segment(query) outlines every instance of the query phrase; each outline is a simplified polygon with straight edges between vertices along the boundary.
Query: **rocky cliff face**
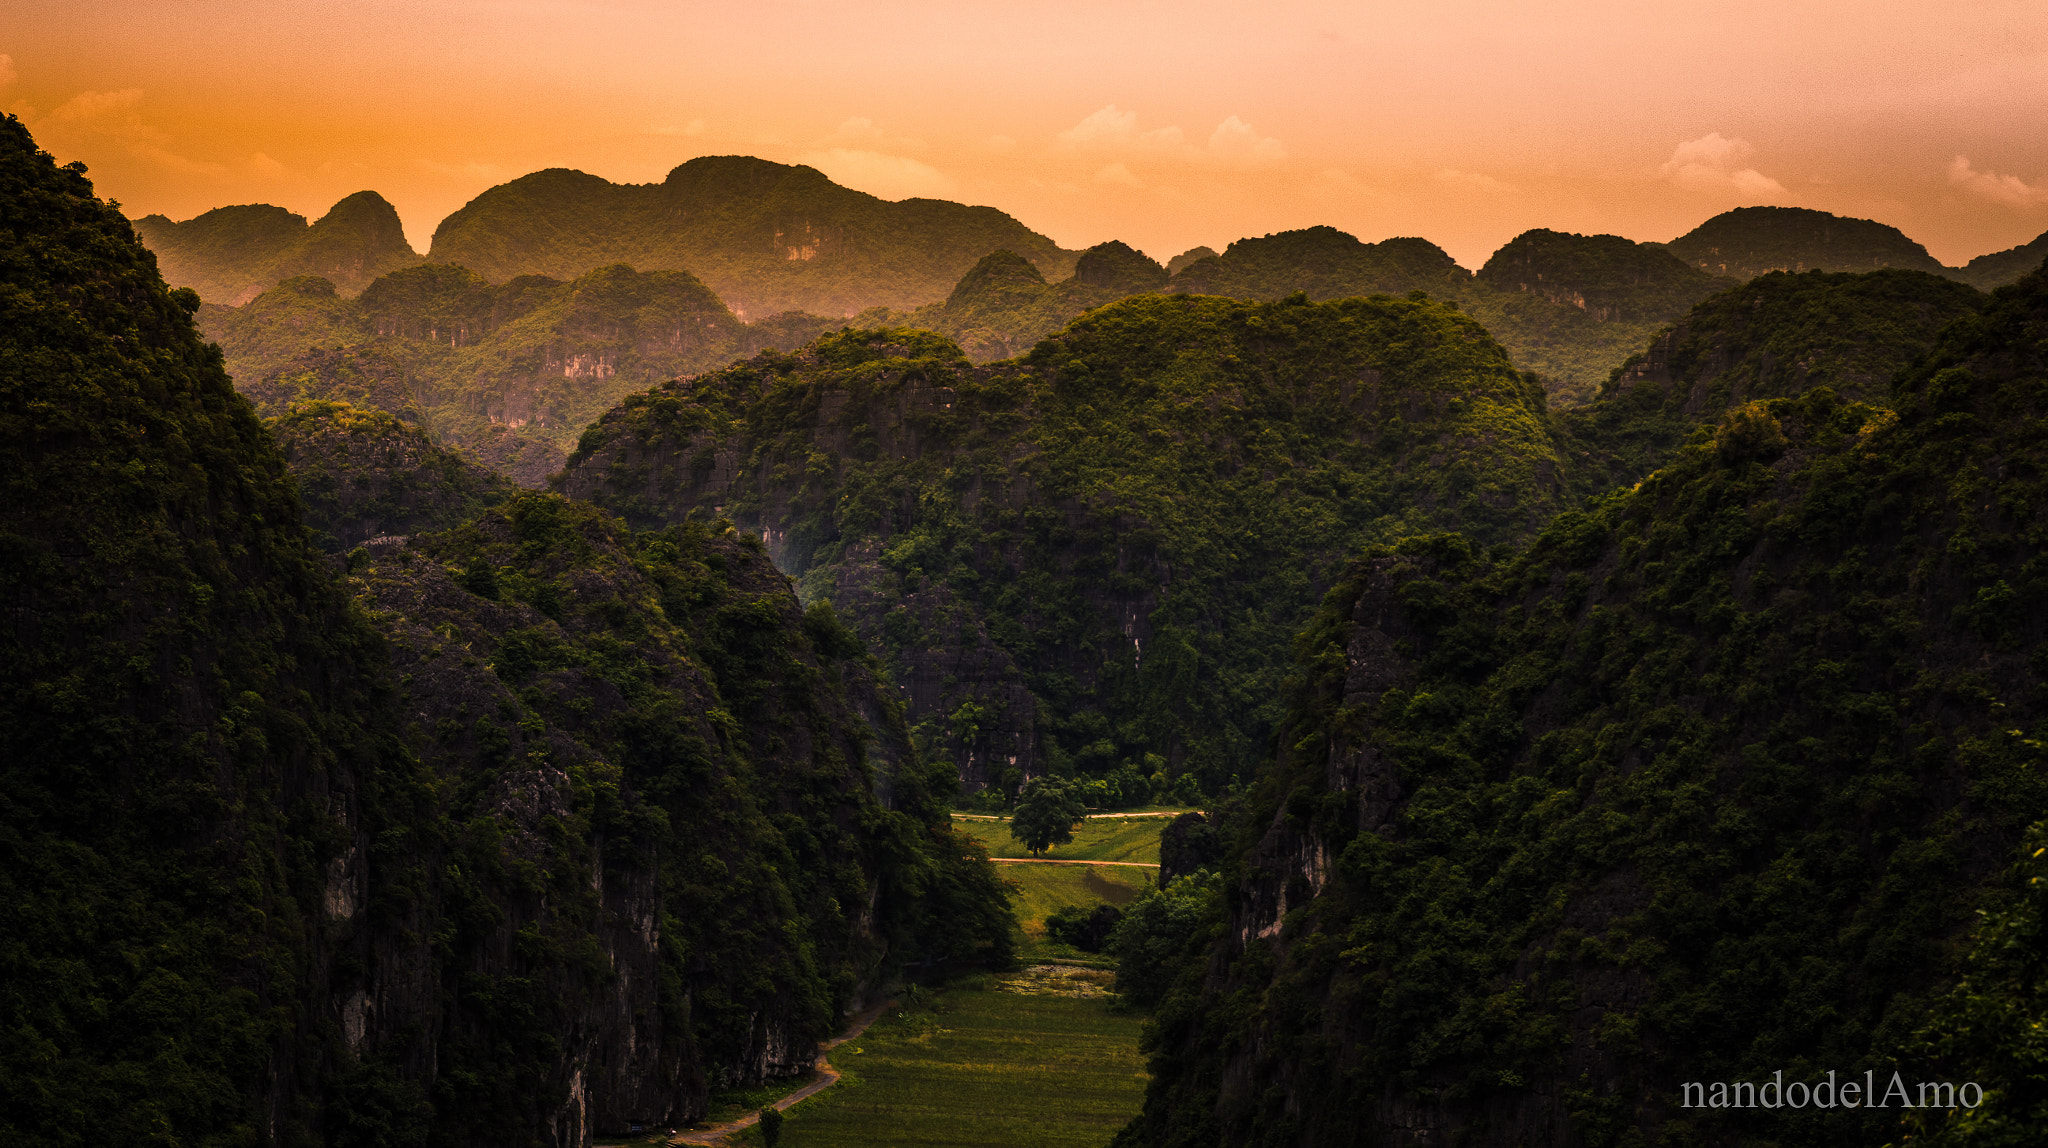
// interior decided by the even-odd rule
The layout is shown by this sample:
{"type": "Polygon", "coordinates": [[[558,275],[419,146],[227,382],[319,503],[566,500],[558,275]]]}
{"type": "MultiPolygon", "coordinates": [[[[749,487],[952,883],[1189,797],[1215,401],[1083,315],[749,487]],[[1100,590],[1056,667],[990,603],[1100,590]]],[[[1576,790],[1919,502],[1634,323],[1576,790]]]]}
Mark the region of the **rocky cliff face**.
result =
{"type": "Polygon", "coordinates": [[[676,168],[661,184],[621,186],[578,172],[547,170],[491,189],[442,222],[435,236],[431,258],[472,268],[495,283],[528,273],[571,279],[611,263],[627,263],[643,271],[685,270],[699,277],[744,318],[758,320],[791,310],[845,318],[875,306],[908,310],[942,297],[977,260],[998,249],[1022,253],[1051,278],[1065,278],[1075,257],[995,209],[920,198],[893,203],[838,186],[814,169],[737,156],[697,158],[676,168]]]}
{"type": "Polygon", "coordinates": [[[1856,272],[1893,268],[1940,274],[1946,269],[1921,246],[1892,226],[1870,220],[1849,218],[1806,208],[1759,206],[1739,208],[1720,214],[1666,245],[1673,254],[1710,275],[1747,279],[1775,271],[1798,273],[1810,270],[1856,272]]]}
{"type": "Polygon", "coordinates": [[[1941,1071],[1909,1058],[1927,996],[1948,975],[1957,940],[2025,827],[2048,812],[2041,770],[2043,582],[2039,575],[2040,377],[2047,283],[2037,276],[1948,328],[1892,392],[1895,409],[1843,402],[1828,390],[1738,406],[1653,477],[1587,511],[1562,514],[1521,556],[1486,558],[1457,536],[1415,539],[1362,558],[1302,638],[1302,687],[1251,807],[1217,941],[1159,1012],[1160,1050],[1147,1109],[1119,1144],[1619,1144],[1637,1142],[1829,1144],[1894,1136],[1902,1112],[1685,1109],[1680,1083],[1941,1071]]]}
{"type": "Polygon", "coordinates": [[[1476,279],[1499,290],[1536,294],[1556,304],[1575,307],[1604,322],[1669,322],[1683,315],[1704,298],[1736,285],[1736,280],[1718,278],[1690,267],[1659,245],[1639,244],[1612,234],[1588,236],[1537,229],[1521,234],[1497,251],[1477,273],[1476,279]]]}
{"type": "Polygon", "coordinates": [[[1845,399],[1885,402],[1893,381],[1933,347],[1943,329],[1984,305],[1984,297],[1963,284],[1922,272],[1889,270],[1859,274],[1839,273],[1768,274],[1701,304],[1616,369],[1593,404],[1565,413],[1563,422],[1585,451],[1581,474],[1587,494],[1636,479],[1678,446],[1697,427],[1748,401],[1793,397],[1823,386],[1845,399]]]}
{"type": "Polygon", "coordinates": [[[341,298],[326,280],[306,276],[290,280],[239,309],[208,310],[208,333],[220,341],[239,387],[269,416],[296,402],[332,400],[383,409],[476,456],[524,486],[536,486],[559,467],[578,430],[625,393],[662,377],[694,371],[755,349],[759,339],[698,281],[682,271],[642,274],[625,267],[602,268],[569,283],[529,275],[495,287],[462,267],[424,264],[377,279],[355,300],[341,298]]]}
{"type": "Polygon", "coordinates": [[[1479,329],[1447,308],[1410,299],[1256,305],[1145,294],[1096,310],[1022,360],[974,368],[945,340],[903,331],[831,336],[796,356],[771,355],[634,396],[587,432],[558,487],[645,525],[724,516],[761,533],[810,598],[831,597],[854,628],[883,649],[917,726],[974,785],[1047,769],[1107,772],[1122,763],[1166,781],[1192,771],[1213,788],[1247,772],[1266,728],[1247,692],[1320,593],[1335,550],[1353,539],[1444,515],[1509,538],[1546,512],[1559,476],[1539,398],[1479,329]]]}
{"type": "Polygon", "coordinates": [[[268,423],[297,482],[316,544],[329,551],[345,551],[375,538],[440,531],[453,528],[511,497],[512,483],[471,458],[438,445],[422,431],[383,411],[318,400],[296,404],[268,423]]]}
{"type": "Polygon", "coordinates": [[[168,290],[127,224],[8,117],[0,129],[0,423],[0,585],[13,613],[0,638],[0,711],[11,740],[0,761],[1,1000],[0,1137],[23,1142],[588,1144],[593,1133],[690,1119],[713,1091],[796,1071],[889,962],[1006,954],[1010,926],[995,871],[945,821],[952,773],[924,767],[860,646],[826,610],[803,611],[756,541],[690,526],[650,536],[559,496],[522,494],[442,532],[375,539],[343,560],[313,548],[296,484],[333,496],[319,522],[380,524],[388,511],[439,527],[468,499],[459,480],[418,500],[391,497],[447,462],[394,420],[327,407],[286,416],[287,458],[191,327],[196,295],[168,290]]]}
{"type": "Polygon", "coordinates": [[[374,191],[362,191],[345,198],[309,226],[303,217],[267,204],[218,208],[181,223],[155,214],[134,222],[137,233],[155,254],[164,277],[173,286],[194,288],[206,302],[242,306],[286,279],[308,275],[327,279],[346,295],[355,295],[379,276],[421,261],[406,241],[395,209],[374,191]]]}

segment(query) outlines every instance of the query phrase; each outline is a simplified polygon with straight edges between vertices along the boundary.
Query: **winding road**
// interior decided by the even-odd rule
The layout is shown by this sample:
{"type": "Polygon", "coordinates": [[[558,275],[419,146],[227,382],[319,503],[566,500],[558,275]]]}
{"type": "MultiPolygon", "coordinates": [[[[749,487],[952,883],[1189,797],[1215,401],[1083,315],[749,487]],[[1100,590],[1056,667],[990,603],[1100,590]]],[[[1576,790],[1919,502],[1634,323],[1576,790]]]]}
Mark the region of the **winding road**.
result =
{"type": "MultiPolygon", "coordinates": [[[[830,1065],[825,1053],[838,1046],[857,1037],[887,1010],[899,1002],[888,1000],[874,1006],[856,1016],[846,1033],[823,1044],[814,1065],[819,1077],[775,1102],[773,1107],[784,1111],[837,1082],[842,1075],[830,1065]]],[[[672,1146],[689,1145],[713,1145],[721,1143],[728,1137],[759,1122],[759,1112],[752,1112],[739,1119],[712,1127],[683,1132],[669,1138],[665,1143],[672,1146]]]]}

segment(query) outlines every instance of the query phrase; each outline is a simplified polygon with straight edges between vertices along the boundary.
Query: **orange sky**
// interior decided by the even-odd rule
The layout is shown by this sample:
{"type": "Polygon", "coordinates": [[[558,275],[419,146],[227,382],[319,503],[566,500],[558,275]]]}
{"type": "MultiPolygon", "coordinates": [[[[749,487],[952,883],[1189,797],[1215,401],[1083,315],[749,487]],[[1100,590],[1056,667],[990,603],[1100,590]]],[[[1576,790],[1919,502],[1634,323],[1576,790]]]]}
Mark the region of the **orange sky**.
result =
{"type": "Polygon", "coordinates": [[[84,159],[104,196],[181,219],[222,204],[269,201],[315,217],[344,194],[371,187],[393,201],[422,252],[440,218],[491,185],[544,166],[571,166],[618,181],[653,181],[692,155],[737,153],[815,165],[839,181],[892,199],[921,194],[995,205],[1070,248],[1119,237],[1162,259],[1195,245],[1326,222],[1368,239],[1422,234],[1474,268],[1511,235],[1535,226],[1667,240],[1729,206],[1767,201],[1889,221],[1953,264],[2048,231],[2048,3],[1752,0],[1472,0],[1262,4],[1177,0],[650,3],[645,0],[288,3],[0,0],[0,98],[60,160],[84,159]]]}

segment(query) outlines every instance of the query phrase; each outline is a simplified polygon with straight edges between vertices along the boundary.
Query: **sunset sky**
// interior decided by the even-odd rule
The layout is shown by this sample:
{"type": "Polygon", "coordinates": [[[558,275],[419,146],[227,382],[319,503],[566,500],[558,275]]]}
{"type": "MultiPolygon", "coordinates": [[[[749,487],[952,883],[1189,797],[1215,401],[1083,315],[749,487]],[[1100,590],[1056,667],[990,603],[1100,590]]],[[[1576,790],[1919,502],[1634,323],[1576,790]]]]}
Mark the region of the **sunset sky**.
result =
{"type": "Polygon", "coordinates": [[[490,186],[543,167],[570,166],[621,182],[652,182],[694,155],[743,154],[816,166],[839,182],[889,198],[923,195],[994,205],[1071,248],[1119,237],[1163,260],[1189,247],[1326,222],[1369,240],[1421,234],[1475,268],[1501,243],[1531,226],[1668,240],[1713,214],[1748,202],[1806,206],[1894,223],[1949,264],[2024,242],[2048,229],[2048,3],[1749,0],[1437,0],[1431,3],[1222,3],[1211,0],[655,3],[644,0],[296,3],[0,0],[0,98],[60,160],[85,160],[103,196],[181,220],[218,205],[269,201],[316,218],[343,195],[368,187],[392,200],[421,252],[441,218],[490,186]]]}

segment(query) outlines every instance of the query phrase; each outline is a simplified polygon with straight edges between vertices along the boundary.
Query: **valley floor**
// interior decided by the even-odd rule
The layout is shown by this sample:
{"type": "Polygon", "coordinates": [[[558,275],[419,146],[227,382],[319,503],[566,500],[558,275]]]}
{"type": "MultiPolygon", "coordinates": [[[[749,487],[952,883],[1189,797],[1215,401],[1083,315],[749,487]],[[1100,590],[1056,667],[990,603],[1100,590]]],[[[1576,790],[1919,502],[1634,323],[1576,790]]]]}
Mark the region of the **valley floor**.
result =
{"type": "MultiPolygon", "coordinates": [[[[949,1148],[1102,1148],[1139,1109],[1148,1078],[1138,1045],[1142,1017],[1114,1010],[1107,997],[1018,992],[1000,986],[996,977],[970,977],[931,997],[924,1006],[894,1008],[858,1039],[840,1047],[831,1058],[844,1075],[840,1084],[789,1111],[781,1136],[782,1148],[911,1148],[928,1145],[949,1148]]],[[[758,1143],[759,1131],[749,1130],[741,1143],[758,1143]]]]}

